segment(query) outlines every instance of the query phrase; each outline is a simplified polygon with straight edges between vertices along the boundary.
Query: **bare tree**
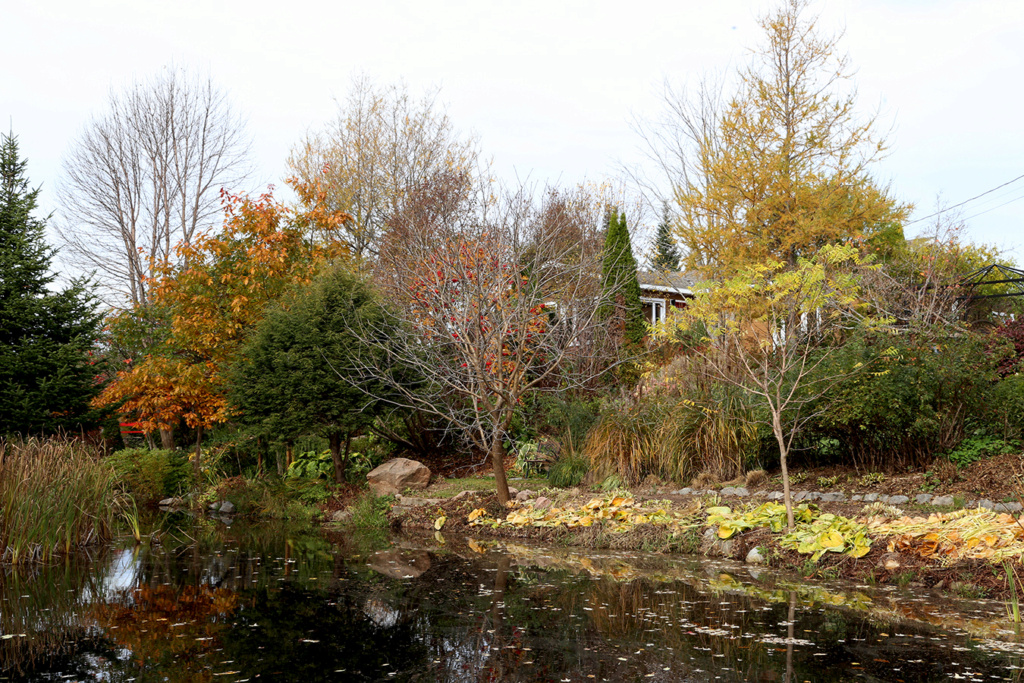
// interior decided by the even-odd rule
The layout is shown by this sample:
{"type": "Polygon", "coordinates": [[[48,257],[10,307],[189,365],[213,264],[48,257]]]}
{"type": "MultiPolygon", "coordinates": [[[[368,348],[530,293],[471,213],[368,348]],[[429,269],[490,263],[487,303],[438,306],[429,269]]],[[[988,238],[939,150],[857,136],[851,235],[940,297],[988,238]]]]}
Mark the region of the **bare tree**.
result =
{"type": "Polygon", "coordinates": [[[312,133],[293,150],[289,158],[289,167],[305,185],[323,190],[330,208],[350,213],[354,219],[343,226],[337,238],[343,241],[358,260],[371,259],[377,255],[388,221],[401,212],[411,192],[434,175],[444,171],[467,173],[475,170],[479,156],[474,137],[461,137],[437,100],[438,91],[428,91],[417,101],[403,84],[379,87],[364,75],[354,80],[347,101],[339,106],[338,117],[319,132],[312,133]]]}
{"type": "Polygon", "coordinates": [[[175,244],[190,242],[194,235],[216,224],[220,213],[219,202],[221,188],[235,189],[250,176],[249,141],[244,132],[244,122],[230,107],[225,93],[210,80],[171,66],[152,79],[136,82],[122,91],[111,91],[107,113],[92,119],[63,161],[64,175],[57,189],[62,212],[56,227],[74,264],[88,271],[94,271],[108,303],[116,307],[149,303],[148,277],[154,274],[154,268],[173,259],[175,244]]]}
{"type": "Polygon", "coordinates": [[[458,428],[492,461],[499,501],[509,500],[504,468],[506,431],[520,402],[529,392],[569,387],[585,382],[607,367],[595,367],[590,359],[604,327],[596,312],[601,302],[599,218],[579,197],[549,194],[539,203],[526,191],[510,192],[493,201],[491,187],[476,188],[463,173],[441,173],[415,191],[401,212],[393,216],[375,270],[376,281],[402,324],[384,334],[366,334],[388,348],[384,367],[363,367],[364,374],[386,382],[400,397],[397,402],[441,417],[458,428]]]}

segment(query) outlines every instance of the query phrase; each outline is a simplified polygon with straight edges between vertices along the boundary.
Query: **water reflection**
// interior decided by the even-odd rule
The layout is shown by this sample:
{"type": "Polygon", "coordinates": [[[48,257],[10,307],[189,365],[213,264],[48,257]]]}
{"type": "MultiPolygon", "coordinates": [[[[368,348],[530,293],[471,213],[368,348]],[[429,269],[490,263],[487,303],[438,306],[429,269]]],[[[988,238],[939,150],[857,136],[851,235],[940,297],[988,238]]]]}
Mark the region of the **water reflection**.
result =
{"type": "Polygon", "coordinates": [[[22,572],[6,570],[0,590],[0,680],[208,681],[289,680],[314,681],[850,681],[1017,680],[1021,661],[1015,636],[997,622],[999,608],[977,607],[965,616],[946,605],[862,589],[838,592],[724,564],[611,553],[601,554],[474,541],[395,538],[382,547],[349,537],[337,546],[306,530],[201,525],[163,534],[161,541],[22,572]]]}

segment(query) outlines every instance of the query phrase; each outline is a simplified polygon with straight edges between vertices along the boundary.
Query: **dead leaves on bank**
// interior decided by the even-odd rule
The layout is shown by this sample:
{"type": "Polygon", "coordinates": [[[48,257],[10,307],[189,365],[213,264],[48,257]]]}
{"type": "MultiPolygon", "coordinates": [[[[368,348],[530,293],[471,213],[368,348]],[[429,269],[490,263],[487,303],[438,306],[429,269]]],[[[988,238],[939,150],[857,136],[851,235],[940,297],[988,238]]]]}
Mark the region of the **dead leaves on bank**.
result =
{"type": "Polygon", "coordinates": [[[516,528],[532,527],[545,528],[577,528],[601,525],[613,532],[626,532],[644,524],[660,525],[675,531],[702,525],[697,516],[701,507],[699,502],[695,501],[681,510],[673,510],[669,501],[647,501],[639,504],[633,497],[619,495],[592,499],[583,505],[562,507],[553,506],[541,509],[528,505],[512,509],[504,519],[491,518],[483,508],[472,510],[467,519],[470,526],[487,526],[493,528],[509,527],[516,528]]]}
{"type": "Polygon", "coordinates": [[[1024,556],[1024,527],[1010,514],[993,512],[981,509],[932,514],[926,517],[904,517],[892,521],[879,518],[870,518],[867,523],[869,530],[878,535],[890,536],[888,552],[896,551],[915,555],[927,560],[948,564],[964,559],[977,559],[993,561],[1014,560],[1021,561],[1024,556]]]}

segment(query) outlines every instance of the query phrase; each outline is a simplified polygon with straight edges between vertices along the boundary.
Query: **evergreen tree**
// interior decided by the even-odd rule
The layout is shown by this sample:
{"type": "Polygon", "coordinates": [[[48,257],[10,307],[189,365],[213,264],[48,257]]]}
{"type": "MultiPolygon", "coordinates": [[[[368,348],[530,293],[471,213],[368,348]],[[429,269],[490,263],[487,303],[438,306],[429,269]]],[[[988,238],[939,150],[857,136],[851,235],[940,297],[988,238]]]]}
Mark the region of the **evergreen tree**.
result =
{"type": "Polygon", "coordinates": [[[637,272],[637,263],[632,252],[631,241],[624,214],[613,208],[610,213],[608,219],[602,266],[602,278],[604,299],[606,303],[601,312],[602,316],[610,320],[616,327],[621,326],[622,339],[627,345],[635,348],[641,345],[647,329],[640,301],[640,290],[637,272]]]}
{"type": "Polygon", "coordinates": [[[329,440],[334,466],[335,482],[341,484],[346,469],[350,439],[369,426],[387,406],[380,398],[386,394],[381,384],[364,376],[364,367],[371,364],[370,354],[382,352],[379,347],[371,347],[360,335],[374,330],[385,341],[389,323],[382,307],[368,285],[353,274],[339,268],[322,276],[309,287],[295,292],[279,306],[272,309],[243,347],[241,360],[232,366],[230,396],[233,404],[242,411],[241,419],[260,433],[277,438],[290,439],[316,432],[329,440]]]}
{"type": "Polygon", "coordinates": [[[679,271],[680,257],[677,246],[673,237],[669,221],[669,212],[667,202],[663,207],[663,214],[662,219],[657,228],[655,243],[656,252],[652,264],[657,271],[679,271]]]}
{"type": "Polygon", "coordinates": [[[0,135],[0,434],[53,432],[59,430],[74,430],[92,424],[97,416],[88,405],[99,389],[97,378],[100,368],[93,353],[100,322],[93,299],[85,290],[84,282],[76,281],[60,292],[50,289],[55,277],[50,271],[53,251],[45,242],[45,219],[34,217],[40,189],[30,189],[26,175],[27,161],[20,159],[17,141],[12,134],[0,135]]]}

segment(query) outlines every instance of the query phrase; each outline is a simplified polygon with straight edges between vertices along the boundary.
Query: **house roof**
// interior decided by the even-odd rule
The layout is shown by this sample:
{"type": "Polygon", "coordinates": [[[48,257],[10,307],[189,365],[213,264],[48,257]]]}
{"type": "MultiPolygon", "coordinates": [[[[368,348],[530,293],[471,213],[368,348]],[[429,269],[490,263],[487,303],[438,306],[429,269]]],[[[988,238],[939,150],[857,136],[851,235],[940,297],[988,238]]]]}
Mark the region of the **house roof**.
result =
{"type": "Polygon", "coordinates": [[[696,273],[690,272],[650,271],[641,271],[637,274],[641,290],[666,291],[673,291],[682,295],[693,295],[692,288],[700,279],[696,273]]]}

